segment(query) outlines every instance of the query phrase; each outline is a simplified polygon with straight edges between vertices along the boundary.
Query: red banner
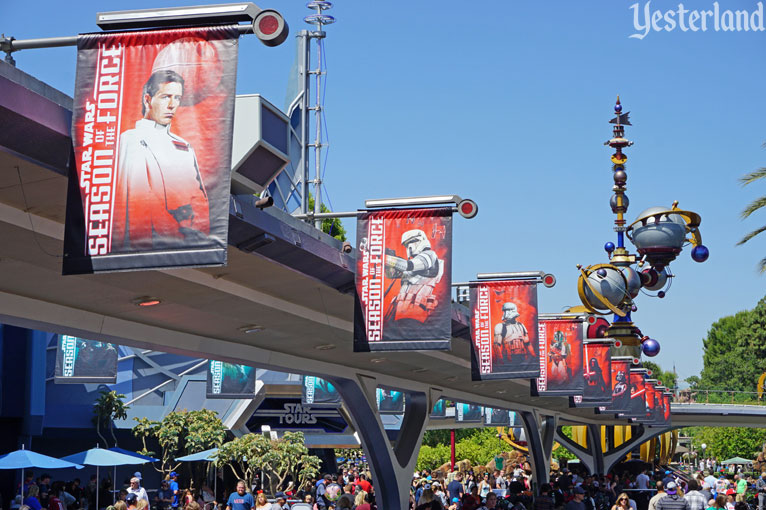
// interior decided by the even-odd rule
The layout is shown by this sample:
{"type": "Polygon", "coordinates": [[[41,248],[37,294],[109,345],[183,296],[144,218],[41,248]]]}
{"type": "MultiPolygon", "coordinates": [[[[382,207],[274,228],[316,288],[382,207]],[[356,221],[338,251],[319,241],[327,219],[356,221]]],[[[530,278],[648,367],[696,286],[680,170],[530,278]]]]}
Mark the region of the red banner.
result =
{"type": "Polygon", "coordinates": [[[611,354],[611,342],[592,340],[586,340],[583,345],[583,377],[585,383],[583,393],[578,399],[577,395],[570,400],[570,406],[577,407],[595,407],[611,405],[612,399],[611,354]]]}
{"type": "Polygon", "coordinates": [[[599,407],[599,413],[627,413],[630,409],[630,367],[632,363],[632,358],[628,357],[613,357],[611,360],[612,401],[610,405],[603,406],[603,410],[599,407]]]}
{"type": "Polygon", "coordinates": [[[663,394],[663,417],[665,425],[670,425],[671,421],[671,401],[672,393],[667,392],[663,394]]]}
{"type": "Polygon", "coordinates": [[[630,368],[630,403],[629,410],[625,415],[630,418],[643,419],[646,417],[647,409],[647,405],[646,401],[647,397],[646,370],[638,368],[630,368]]]}
{"type": "Polygon", "coordinates": [[[642,423],[651,424],[656,421],[657,417],[656,412],[658,402],[657,401],[657,396],[655,388],[657,383],[657,381],[653,379],[646,379],[645,386],[646,393],[645,396],[646,410],[643,418],[639,418],[636,420],[642,423]]]}
{"type": "Polygon", "coordinates": [[[524,378],[535,378],[540,375],[538,337],[538,317],[536,283],[531,281],[483,281],[470,283],[472,351],[472,380],[524,378]]]}
{"type": "Polygon", "coordinates": [[[139,31],[113,34],[85,34],[78,38],[78,58],[72,127],[75,167],[70,170],[63,274],[225,264],[227,247],[233,117],[237,56],[238,29],[223,27],[139,31]]]}
{"type": "Polygon", "coordinates": [[[540,319],[538,323],[538,330],[540,377],[531,380],[531,392],[532,396],[561,395],[568,396],[581,395],[584,390],[583,367],[583,340],[584,324],[583,320],[561,319],[540,319]]]}
{"type": "Polygon", "coordinates": [[[449,350],[451,337],[451,282],[452,208],[383,210],[360,213],[357,224],[358,255],[357,259],[354,352],[388,350],[449,350]]]}

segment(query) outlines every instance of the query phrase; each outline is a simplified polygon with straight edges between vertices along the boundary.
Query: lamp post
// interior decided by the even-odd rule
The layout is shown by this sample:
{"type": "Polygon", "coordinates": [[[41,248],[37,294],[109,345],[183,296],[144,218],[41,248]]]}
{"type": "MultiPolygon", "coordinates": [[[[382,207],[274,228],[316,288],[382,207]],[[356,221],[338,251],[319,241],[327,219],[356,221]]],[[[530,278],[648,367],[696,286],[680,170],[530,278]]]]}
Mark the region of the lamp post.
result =
{"type": "Polygon", "coordinates": [[[703,442],[700,446],[702,450],[702,455],[703,461],[706,457],[705,456],[705,450],[707,447],[708,446],[704,443],[703,442]]]}

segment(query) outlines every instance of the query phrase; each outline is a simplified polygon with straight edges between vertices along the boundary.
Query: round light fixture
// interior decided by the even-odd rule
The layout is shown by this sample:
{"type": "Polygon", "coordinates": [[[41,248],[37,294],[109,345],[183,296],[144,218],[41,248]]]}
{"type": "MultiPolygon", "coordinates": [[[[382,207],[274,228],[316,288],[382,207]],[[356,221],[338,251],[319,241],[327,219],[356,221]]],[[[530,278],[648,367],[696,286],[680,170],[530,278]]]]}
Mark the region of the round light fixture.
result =
{"type": "Polygon", "coordinates": [[[136,306],[145,307],[150,307],[155,306],[163,302],[158,298],[146,296],[141,297],[136,298],[132,301],[136,306]]]}
{"type": "Polygon", "coordinates": [[[331,344],[324,344],[318,345],[314,347],[316,350],[323,351],[331,350],[336,348],[335,344],[329,343],[331,344]]]}

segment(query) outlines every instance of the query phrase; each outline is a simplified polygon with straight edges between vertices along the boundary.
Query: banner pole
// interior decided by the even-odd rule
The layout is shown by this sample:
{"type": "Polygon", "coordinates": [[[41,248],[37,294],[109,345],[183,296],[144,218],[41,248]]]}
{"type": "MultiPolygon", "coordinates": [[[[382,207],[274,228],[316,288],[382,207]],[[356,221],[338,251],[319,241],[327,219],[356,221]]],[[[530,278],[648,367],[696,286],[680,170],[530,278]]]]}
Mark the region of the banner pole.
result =
{"type": "Polygon", "coordinates": [[[450,434],[450,459],[451,471],[454,471],[456,462],[455,455],[455,429],[451,429],[450,434]]]}

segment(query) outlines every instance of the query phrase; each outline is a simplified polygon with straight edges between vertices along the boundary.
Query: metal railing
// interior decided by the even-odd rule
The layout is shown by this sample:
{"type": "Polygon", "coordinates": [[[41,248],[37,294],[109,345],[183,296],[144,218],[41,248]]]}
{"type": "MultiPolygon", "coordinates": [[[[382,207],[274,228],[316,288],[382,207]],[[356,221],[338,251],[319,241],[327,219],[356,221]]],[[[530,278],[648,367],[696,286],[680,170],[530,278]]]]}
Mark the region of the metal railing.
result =
{"type": "Polygon", "coordinates": [[[766,405],[766,400],[762,399],[757,392],[726,390],[688,389],[676,391],[671,399],[673,403],[707,403],[754,405],[766,405]]]}

